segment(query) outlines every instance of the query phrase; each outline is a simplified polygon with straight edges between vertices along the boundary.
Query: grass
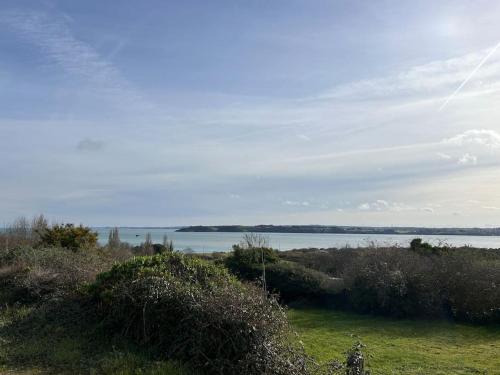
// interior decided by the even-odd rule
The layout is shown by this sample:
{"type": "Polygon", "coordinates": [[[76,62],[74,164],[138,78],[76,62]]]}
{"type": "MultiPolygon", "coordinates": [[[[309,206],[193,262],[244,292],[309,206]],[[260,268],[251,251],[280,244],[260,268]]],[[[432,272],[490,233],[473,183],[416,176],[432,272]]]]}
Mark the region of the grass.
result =
{"type": "MultiPolygon", "coordinates": [[[[345,351],[359,338],[367,347],[368,365],[374,375],[385,374],[425,375],[476,374],[500,375],[500,326],[476,326],[438,321],[419,321],[386,319],[329,310],[309,309],[290,309],[289,316],[292,324],[299,333],[307,351],[321,361],[336,358],[341,359],[345,351]]],[[[95,340],[96,335],[86,322],[78,320],[81,313],[76,306],[66,306],[64,312],[60,309],[41,311],[35,307],[4,307],[0,308],[0,374],[27,375],[65,374],[120,375],[187,375],[193,373],[174,363],[153,360],[148,355],[123,342],[95,340]]]]}
{"type": "Polygon", "coordinates": [[[321,361],[342,357],[344,352],[358,339],[365,344],[368,357],[368,366],[374,375],[384,374],[427,375],[431,374],[442,375],[482,374],[495,375],[500,374],[500,326],[476,326],[440,321],[393,320],[330,310],[308,309],[291,309],[288,314],[292,324],[298,332],[307,352],[321,361]]]}
{"type": "Polygon", "coordinates": [[[63,375],[76,374],[103,375],[186,375],[193,374],[176,363],[165,361],[156,361],[147,354],[126,343],[122,340],[117,342],[105,339],[96,339],[95,329],[79,318],[82,316],[78,306],[74,305],[43,311],[39,308],[22,306],[12,307],[4,306],[0,308],[0,374],[25,375],[45,375],[50,374],[63,375]]]}

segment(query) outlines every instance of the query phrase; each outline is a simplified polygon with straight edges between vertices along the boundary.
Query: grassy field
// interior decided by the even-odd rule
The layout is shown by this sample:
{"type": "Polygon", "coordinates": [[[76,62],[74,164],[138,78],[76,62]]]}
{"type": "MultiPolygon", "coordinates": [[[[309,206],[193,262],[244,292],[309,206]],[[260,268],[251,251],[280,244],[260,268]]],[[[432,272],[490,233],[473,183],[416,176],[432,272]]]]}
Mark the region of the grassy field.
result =
{"type": "Polygon", "coordinates": [[[357,340],[365,344],[370,368],[373,375],[386,374],[425,375],[436,374],[446,375],[457,374],[482,374],[495,375],[500,374],[500,327],[475,326],[437,321],[392,320],[329,310],[305,309],[292,309],[289,313],[290,320],[299,333],[307,351],[321,361],[333,358],[341,358],[343,352],[357,340]]]}
{"type": "MultiPolygon", "coordinates": [[[[424,375],[439,374],[500,374],[500,327],[483,327],[435,321],[416,321],[383,319],[329,310],[305,309],[291,309],[289,314],[293,327],[298,331],[307,351],[321,361],[333,358],[343,358],[343,354],[356,340],[361,340],[367,347],[369,366],[373,375],[386,374],[424,375]]],[[[62,325],[60,313],[55,321],[29,308],[4,308],[0,308],[0,374],[32,375],[37,374],[52,374],[187,375],[191,371],[182,370],[177,366],[167,362],[155,362],[137,350],[117,343],[95,341],[91,331],[86,331],[84,323],[72,318],[71,310],[65,314],[66,318],[62,325]]]]}

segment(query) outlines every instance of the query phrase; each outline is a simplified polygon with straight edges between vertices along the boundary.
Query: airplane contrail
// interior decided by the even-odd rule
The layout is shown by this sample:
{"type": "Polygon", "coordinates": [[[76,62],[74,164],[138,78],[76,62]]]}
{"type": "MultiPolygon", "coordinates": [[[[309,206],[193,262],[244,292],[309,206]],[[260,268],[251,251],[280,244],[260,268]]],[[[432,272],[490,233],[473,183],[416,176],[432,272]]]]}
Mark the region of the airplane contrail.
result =
{"type": "Polygon", "coordinates": [[[460,91],[481,67],[496,51],[500,46],[500,43],[498,43],[481,61],[475,68],[458,87],[446,100],[441,106],[439,109],[439,111],[443,110],[446,106],[460,91]]]}

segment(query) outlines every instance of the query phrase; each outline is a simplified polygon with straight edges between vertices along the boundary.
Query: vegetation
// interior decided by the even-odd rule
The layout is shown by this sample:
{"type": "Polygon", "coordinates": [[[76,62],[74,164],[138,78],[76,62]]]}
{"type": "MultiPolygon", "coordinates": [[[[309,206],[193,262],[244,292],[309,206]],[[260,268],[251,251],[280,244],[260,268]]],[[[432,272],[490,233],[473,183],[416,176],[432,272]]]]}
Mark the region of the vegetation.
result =
{"type": "Polygon", "coordinates": [[[51,227],[47,227],[43,231],[39,232],[40,238],[40,245],[42,246],[67,248],[74,251],[83,248],[92,248],[97,245],[98,235],[89,228],[81,225],[77,226],[70,224],[61,225],[57,224],[51,227]]]}
{"type": "MultiPolygon", "coordinates": [[[[118,336],[105,334],[93,314],[93,307],[84,303],[83,286],[94,281],[97,275],[110,267],[126,255],[112,249],[88,246],[92,242],[85,242],[86,246],[76,248],[71,245],[74,241],[64,242],[70,244],[71,249],[56,246],[46,247],[40,235],[40,229],[47,229],[49,225],[37,225],[41,220],[24,220],[19,220],[0,235],[4,245],[0,249],[0,373],[25,374],[100,374],[186,375],[195,373],[184,365],[155,357],[146,349],[138,347],[118,336]]],[[[80,233],[70,229],[66,233],[80,233]]]]}
{"type": "Polygon", "coordinates": [[[207,374],[309,374],[314,362],[292,343],[284,310],[273,300],[268,298],[255,288],[241,284],[222,268],[202,260],[176,253],[167,253],[162,255],[135,258],[125,263],[116,265],[109,271],[98,276],[96,282],[89,287],[93,302],[111,332],[120,332],[139,345],[144,345],[164,357],[186,361],[207,374]]]}
{"type": "Polygon", "coordinates": [[[175,362],[155,359],[146,351],[140,349],[121,339],[109,338],[102,334],[98,326],[84,306],[76,301],[66,299],[62,301],[45,301],[43,305],[1,305],[0,314],[0,374],[52,374],[65,375],[82,374],[105,375],[194,375],[193,371],[175,362]]]}
{"type": "Polygon", "coordinates": [[[231,272],[243,280],[260,283],[271,293],[277,295],[281,301],[288,303],[325,300],[327,296],[340,292],[340,283],[336,280],[321,272],[307,268],[297,263],[281,260],[278,252],[266,246],[265,240],[257,235],[244,236],[244,242],[233,246],[233,251],[223,259],[223,263],[231,272]],[[260,244],[255,247],[255,243],[260,244]]]}
{"type": "Polygon", "coordinates": [[[120,241],[118,228],[111,229],[107,246],[99,246],[93,239],[95,234],[88,227],[68,225],[49,225],[41,215],[31,221],[20,219],[0,235],[0,372],[75,374],[240,374],[363,375],[367,365],[377,374],[387,373],[400,374],[491,372],[498,370],[500,333],[496,325],[499,321],[500,253],[484,249],[435,247],[416,239],[409,248],[321,250],[314,249],[278,252],[270,248],[263,237],[250,233],[228,254],[197,255],[176,253],[172,242],[165,237],[162,244],[154,244],[149,235],[141,246],[133,247],[120,241]],[[446,318],[474,323],[491,324],[488,329],[441,321],[389,320],[332,311],[331,307],[393,317],[446,318]],[[305,344],[305,352],[289,323],[283,303],[296,307],[311,304],[326,306],[331,310],[294,309],[288,313],[305,344]],[[365,358],[360,338],[374,357],[365,358]],[[345,361],[330,361],[343,356],[345,361]]]}
{"type": "Polygon", "coordinates": [[[383,315],[401,318],[415,317],[434,318],[448,318],[475,323],[500,323],[500,251],[494,250],[467,248],[453,249],[445,247],[434,247],[417,240],[412,242],[412,247],[408,249],[394,248],[354,249],[304,250],[280,253],[282,258],[343,280],[343,292],[329,296],[331,303],[359,312],[383,315]]]}
{"type": "MultiPolygon", "coordinates": [[[[361,362],[351,360],[359,354],[354,353],[344,362],[329,362],[321,366],[305,353],[291,330],[283,307],[255,286],[243,284],[219,265],[171,251],[171,243],[165,240],[160,254],[132,258],[123,262],[116,249],[123,249],[117,229],[112,231],[108,245],[103,247],[79,239],[92,233],[84,227],[54,225],[45,229],[30,245],[22,244],[0,250],[0,321],[0,368],[28,373],[155,374],[223,374],[330,374],[349,371],[364,374],[361,362]],[[47,238],[55,239],[47,248],[47,238]]],[[[36,237],[28,230],[27,238],[36,237]]]]}

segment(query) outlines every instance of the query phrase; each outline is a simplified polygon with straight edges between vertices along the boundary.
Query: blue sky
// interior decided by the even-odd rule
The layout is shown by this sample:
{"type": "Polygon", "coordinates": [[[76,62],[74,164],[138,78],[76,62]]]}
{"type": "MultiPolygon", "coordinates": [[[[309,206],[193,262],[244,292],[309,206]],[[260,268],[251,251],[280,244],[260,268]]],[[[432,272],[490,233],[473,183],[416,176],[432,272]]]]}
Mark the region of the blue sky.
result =
{"type": "Polygon", "coordinates": [[[241,223],[463,226],[500,226],[500,23],[500,4],[492,1],[208,1],[126,1],[114,2],[22,1],[3,1],[0,7],[0,221],[7,222],[18,216],[43,212],[52,219],[96,225],[168,225],[241,223]]]}

